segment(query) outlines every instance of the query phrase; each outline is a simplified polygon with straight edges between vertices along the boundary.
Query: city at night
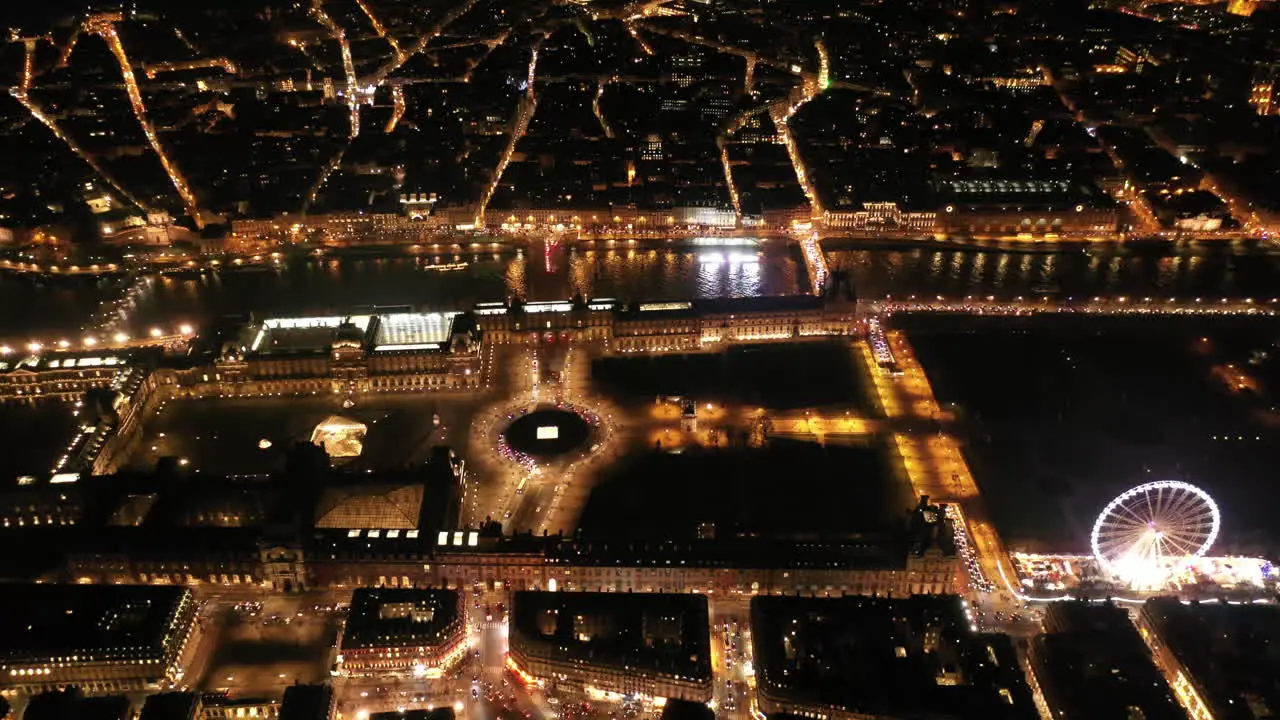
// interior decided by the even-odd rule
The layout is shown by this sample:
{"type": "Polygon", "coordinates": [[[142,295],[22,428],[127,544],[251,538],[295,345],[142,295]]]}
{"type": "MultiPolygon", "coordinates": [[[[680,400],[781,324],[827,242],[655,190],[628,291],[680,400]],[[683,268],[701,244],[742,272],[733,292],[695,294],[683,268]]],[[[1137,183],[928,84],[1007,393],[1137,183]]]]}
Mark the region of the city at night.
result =
{"type": "Polygon", "coordinates": [[[1272,0],[51,0],[0,7],[0,587],[0,720],[1259,720],[1280,715],[1280,485],[1280,7],[1272,0]]]}

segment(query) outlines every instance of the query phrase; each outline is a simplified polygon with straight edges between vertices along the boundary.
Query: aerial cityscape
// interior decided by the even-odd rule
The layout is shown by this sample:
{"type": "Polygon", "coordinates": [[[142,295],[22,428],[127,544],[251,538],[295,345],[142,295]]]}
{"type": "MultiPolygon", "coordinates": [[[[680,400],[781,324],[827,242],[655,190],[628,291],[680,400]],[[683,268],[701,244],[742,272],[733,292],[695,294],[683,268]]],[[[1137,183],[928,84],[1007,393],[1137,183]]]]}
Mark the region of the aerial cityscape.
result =
{"type": "Polygon", "coordinates": [[[1275,522],[1280,442],[1280,9],[1271,0],[832,0],[296,0],[51,0],[0,8],[0,15],[0,408],[0,720],[1255,720],[1280,715],[1280,533],[1275,522]]]}

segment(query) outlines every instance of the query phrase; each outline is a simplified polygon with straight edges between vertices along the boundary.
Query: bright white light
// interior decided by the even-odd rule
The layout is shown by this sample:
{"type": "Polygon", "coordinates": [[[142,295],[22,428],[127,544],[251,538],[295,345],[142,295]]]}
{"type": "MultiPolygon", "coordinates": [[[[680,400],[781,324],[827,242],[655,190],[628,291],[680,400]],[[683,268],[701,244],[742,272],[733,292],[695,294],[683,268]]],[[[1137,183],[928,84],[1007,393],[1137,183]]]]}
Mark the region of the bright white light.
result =
{"type": "Polygon", "coordinates": [[[1194,485],[1179,481],[1157,481],[1132,488],[1111,501],[1097,518],[1091,532],[1091,547],[1100,564],[1136,588],[1157,589],[1163,586],[1177,559],[1202,556],[1212,545],[1219,531],[1221,517],[1219,508],[1207,493],[1194,485]]]}
{"type": "Polygon", "coordinates": [[[553,440],[558,439],[559,433],[558,426],[541,426],[536,429],[536,439],[541,440],[553,440]]]}
{"type": "Polygon", "coordinates": [[[124,343],[129,340],[129,336],[122,332],[118,332],[113,335],[113,341],[117,343],[124,343]]]}
{"type": "Polygon", "coordinates": [[[194,329],[192,325],[185,323],[179,326],[179,330],[180,334],[185,335],[190,335],[194,333],[194,329]]]}
{"type": "Polygon", "coordinates": [[[149,333],[151,337],[156,338],[162,336],[163,332],[160,328],[154,327],[150,329],[149,333]]]}
{"type": "Polygon", "coordinates": [[[83,339],[83,344],[87,347],[94,347],[97,343],[97,339],[93,337],[87,337],[83,339]]]}
{"type": "Polygon", "coordinates": [[[41,343],[37,342],[32,342],[27,345],[27,349],[31,352],[39,352],[43,347],[41,343]]]}

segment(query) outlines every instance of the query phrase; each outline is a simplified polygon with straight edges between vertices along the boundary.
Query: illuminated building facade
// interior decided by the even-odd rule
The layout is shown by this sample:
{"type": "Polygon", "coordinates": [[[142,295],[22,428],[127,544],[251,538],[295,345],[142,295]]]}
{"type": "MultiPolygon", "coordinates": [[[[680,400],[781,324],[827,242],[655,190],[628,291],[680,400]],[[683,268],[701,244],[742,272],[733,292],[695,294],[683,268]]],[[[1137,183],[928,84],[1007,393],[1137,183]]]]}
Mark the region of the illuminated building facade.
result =
{"type": "Polygon", "coordinates": [[[306,572],[311,587],[333,587],[375,585],[386,587],[427,587],[618,592],[667,592],[751,595],[801,592],[821,596],[874,593],[898,597],[914,594],[957,592],[962,568],[957,555],[936,549],[911,553],[889,538],[854,543],[794,543],[759,540],[709,540],[674,543],[634,543],[580,542],[559,538],[478,538],[469,533],[443,533],[440,539],[385,533],[373,539],[334,533],[319,539],[309,550],[306,572]]]}
{"type": "Polygon", "coordinates": [[[127,359],[112,355],[93,355],[81,353],[55,353],[46,355],[35,354],[19,359],[0,358],[0,401],[42,398],[49,398],[67,401],[76,399],[87,390],[109,386],[112,381],[127,364],[127,359]]]}
{"type": "Polygon", "coordinates": [[[802,593],[819,597],[874,593],[890,597],[959,592],[963,565],[957,554],[936,547],[921,551],[909,549],[893,538],[867,538],[855,542],[795,543],[753,539],[722,539],[667,543],[584,542],[558,537],[481,537],[474,531],[439,531],[438,536],[417,530],[322,530],[292,542],[266,542],[254,528],[166,528],[162,535],[144,527],[106,528],[86,547],[69,552],[64,577],[79,582],[128,583],[175,585],[262,585],[284,590],[352,587],[586,591],[628,593],[700,593],[743,596],[802,593]]]}
{"type": "Polygon", "coordinates": [[[625,305],[612,300],[570,301],[520,304],[486,303],[475,306],[476,320],[486,339],[496,342],[527,341],[549,333],[587,339],[610,339],[612,352],[684,352],[713,349],[725,344],[797,339],[807,337],[847,335],[854,333],[855,311],[854,304],[830,303],[814,296],[779,296],[771,297],[709,299],[674,302],[641,302],[625,305]]]}
{"type": "Polygon", "coordinates": [[[566,686],[605,696],[635,696],[707,702],[712,696],[710,624],[706,597],[694,594],[648,594],[524,591],[513,594],[510,637],[510,658],[521,678],[530,677],[547,686],[566,686]]]}
{"type": "Polygon", "coordinates": [[[456,390],[480,386],[480,338],[477,329],[457,313],[390,313],[375,315],[289,318],[272,318],[248,325],[237,342],[227,343],[212,368],[174,378],[175,396],[353,393],[393,391],[456,390]]]}
{"type": "Polygon", "coordinates": [[[865,202],[860,210],[825,210],[823,220],[825,228],[832,230],[902,231],[924,233],[931,233],[937,230],[937,212],[933,210],[903,209],[895,202],[881,201],[883,202],[865,202]]]}
{"type": "Polygon", "coordinates": [[[224,696],[206,696],[199,716],[204,720],[279,720],[281,708],[279,700],[264,698],[235,698],[224,696]]]}
{"type": "Polygon", "coordinates": [[[1249,103],[1259,115],[1264,116],[1275,114],[1280,111],[1280,102],[1277,102],[1277,82],[1280,78],[1280,65],[1266,65],[1260,67],[1255,71],[1251,88],[1249,103]]]}
{"type": "Polygon", "coordinates": [[[354,593],[339,646],[339,671],[347,675],[374,675],[388,672],[409,671],[419,677],[438,677],[465,654],[467,648],[466,635],[459,593],[451,590],[398,588],[357,588],[354,593]]]}
{"type": "Polygon", "coordinates": [[[142,689],[163,689],[180,681],[185,657],[195,645],[197,603],[189,589],[106,585],[33,585],[9,585],[0,604],[0,622],[4,632],[0,634],[0,684],[3,692],[35,693],[74,685],[92,694],[142,689]]]}
{"type": "Polygon", "coordinates": [[[1061,236],[1080,236],[1110,239],[1119,228],[1119,209],[1114,202],[1095,188],[1057,179],[983,179],[953,180],[937,183],[935,188],[942,206],[938,215],[938,231],[951,235],[1012,237],[1050,239],[1061,236]]]}

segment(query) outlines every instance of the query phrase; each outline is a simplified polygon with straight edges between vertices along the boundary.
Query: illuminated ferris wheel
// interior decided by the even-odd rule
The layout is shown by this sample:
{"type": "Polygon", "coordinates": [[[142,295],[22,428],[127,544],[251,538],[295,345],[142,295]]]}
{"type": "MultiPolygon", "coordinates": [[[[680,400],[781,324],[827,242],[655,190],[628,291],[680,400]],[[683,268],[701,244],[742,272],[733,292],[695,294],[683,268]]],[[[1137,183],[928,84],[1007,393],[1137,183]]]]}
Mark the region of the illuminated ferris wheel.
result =
{"type": "Polygon", "coordinates": [[[1096,520],[1091,533],[1091,544],[1094,555],[1105,568],[1133,585],[1158,586],[1167,575],[1170,560],[1203,555],[1213,544],[1220,527],[1220,511],[1213,499],[1202,489],[1185,482],[1167,480],[1143,484],[1126,491],[1109,503],[1096,520]]]}

